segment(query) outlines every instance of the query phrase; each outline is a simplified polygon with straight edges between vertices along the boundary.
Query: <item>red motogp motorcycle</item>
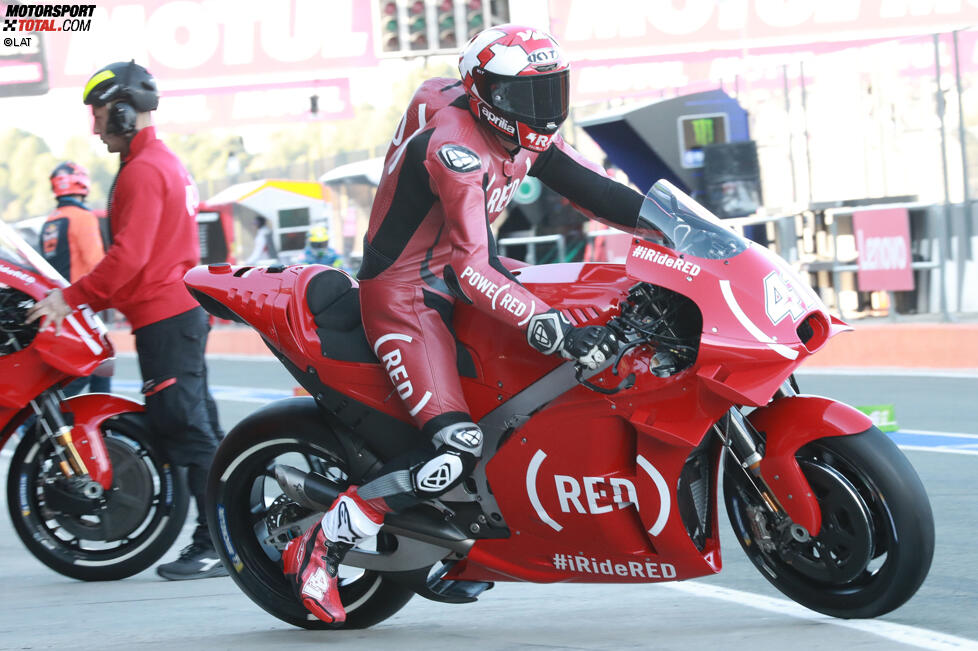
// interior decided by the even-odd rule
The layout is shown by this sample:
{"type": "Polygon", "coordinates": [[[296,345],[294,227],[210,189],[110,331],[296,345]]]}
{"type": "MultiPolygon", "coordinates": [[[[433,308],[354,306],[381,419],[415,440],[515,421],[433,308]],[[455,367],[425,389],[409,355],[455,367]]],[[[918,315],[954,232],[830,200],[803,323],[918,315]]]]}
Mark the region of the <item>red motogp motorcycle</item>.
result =
{"type": "MultiPolygon", "coordinates": [[[[661,180],[649,192],[642,211],[643,236],[634,238],[626,264],[560,264],[516,269],[520,282],[579,325],[608,324],[623,342],[618,355],[593,372],[531,350],[520,332],[488,326],[485,316],[459,301],[454,316],[460,375],[471,412],[485,434],[485,455],[470,479],[437,500],[388,517],[371,545],[351,549],[341,569],[341,597],[348,614],[344,627],[368,627],[392,615],[415,594],[445,603],[471,602],[496,581],[638,583],[689,579],[721,571],[718,518],[720,485],[729,519],[745,552],[767,580],[796,602],[836,617],[875,617],[900,606],[915,593],[929,571],[934,545],[933,515],[924,488],[906,457],[861,412],[828,398],[797,394],[791,373],[831,337],[847,329],[778,256],[734,233],[676,188],[661,180]]],[[[212,537],[238,586],[268,613],[302,628],[329,628],[304,610],[282,574],[281,554],[290,539],[304,532],[349,484],[367,482],[392,457],[422,443],[390,381],[397,374],[379,364],[363,335],[356,284],[344,273],[318,266],[237,267],[214,265],[192,269],[184,279],[203,306],[217,316],[245,322],[255,329],[311,396],[272,403],[239,423],[221,444],[210,475],[207,500],[212,537]]]]}
{"type": "Polygon", "coordinates": [[[0,448],[7,443],[24,423],[28,424],[10,459],[6,497],[15,530],[29,551],[47,566],[64,575],[87,581],[122,579],[148,568],[167,552],[179,534],[187,514],[190,493],[150,435],[141,404],[114,394],[85,394],[65,399],[61,389],[77,377],[88,376],[115,358],[102,321],[86,307],[66,317],[59,335],[50,326],[40,331],[38,322],[24,325],[26,311],[51,289],[65,287],[67,282],[8,226],[0,221],[0,448]]]}

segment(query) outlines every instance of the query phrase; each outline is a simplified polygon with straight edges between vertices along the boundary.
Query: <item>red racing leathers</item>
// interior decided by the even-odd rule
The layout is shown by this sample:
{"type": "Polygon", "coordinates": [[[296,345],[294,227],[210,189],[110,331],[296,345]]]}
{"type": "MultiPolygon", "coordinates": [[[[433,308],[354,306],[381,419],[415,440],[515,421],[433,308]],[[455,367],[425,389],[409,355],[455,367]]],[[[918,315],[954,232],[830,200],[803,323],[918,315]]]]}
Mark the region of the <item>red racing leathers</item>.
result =
{"type": "Polygon", "coordinates": [[[470,112],[469,101],[460,82],[449,79],[430,79],[417,90],[390,144],[365,240],[363,265],[359,274],[362,317],[368,339],[415,421],[429,435],[448,425],[470,420],[458,376],[464,369],[464,355],[459,355],[450,322],[454,300],[468,301],[494,319],[524,330],[532,316],[548,311],[551,307],[520,285],[498,259],[490,224],[503,212],[526,175],[532,175],[572,201],[586,215],[627,230],[635,226],[643,196],[607,177],[599,167],[586,161],[556,134],[543,154],[520,148],[513,152],[470,112]]]}

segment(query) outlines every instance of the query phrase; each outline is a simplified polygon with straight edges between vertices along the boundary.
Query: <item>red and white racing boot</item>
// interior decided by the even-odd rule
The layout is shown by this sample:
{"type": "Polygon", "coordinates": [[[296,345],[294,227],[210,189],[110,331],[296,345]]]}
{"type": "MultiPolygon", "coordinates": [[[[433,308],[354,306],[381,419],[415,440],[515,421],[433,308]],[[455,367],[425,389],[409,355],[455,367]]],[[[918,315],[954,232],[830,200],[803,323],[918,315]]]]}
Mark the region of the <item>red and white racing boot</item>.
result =
{"type": "Polygon", "coordinates": [[[302,536],[291,540],[283,554],[283,568],[286,576],[292,584],[296,596],[307,610],[324,622],[338,624],[345,622],[346,614],[339,596],[337,575],[339,566],[349,549],[362,540],[376,535],[382,526],[384,515],[391,510],[381,499],[364,500],[357,495],[354,485],[340,495],[320,522],[314,525],[302,536]]]}

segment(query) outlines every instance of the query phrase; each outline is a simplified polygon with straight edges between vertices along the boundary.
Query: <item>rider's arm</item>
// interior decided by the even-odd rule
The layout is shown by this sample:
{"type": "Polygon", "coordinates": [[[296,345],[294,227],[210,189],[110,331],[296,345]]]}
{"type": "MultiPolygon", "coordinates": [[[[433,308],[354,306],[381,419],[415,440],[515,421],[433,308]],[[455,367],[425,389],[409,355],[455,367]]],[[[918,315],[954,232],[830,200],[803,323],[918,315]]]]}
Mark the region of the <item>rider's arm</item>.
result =
{"type": "Polygon", "coordinates": [[[550,147],[537,158],[529,173],[555,191],[571,201],[577,209],[589,217],[610,226],[631,232],[635,230],[644,197],[633,189],[609,177],[600,167],[584,158],[561,138],[557,136],[550,147]]]}
{"type": "MultiPolygon", "coordinates": [[[[550,306],[525,289],[497,258],[494,238],[489,229],[485,192],[486,174],[477,156],[471,166],[450,167],[451,162],[466,154],[449,151],[455,145],[443,145],[425,160],[425,167],[429,174],[432,191],[440,202],[445,216],[447,236],[451,245],[450,263],[444,269],[444,279],[448,286],[459,299],[500,320],[522,329],[526,328],[532,316],[549,311],[550,306]]],[[[465,150],[474,157],[475,153],[465,150]]]]}
{"type": "MultiPolygon", "coordinates": [[[[485,312],[524,331],[529,344],[544,354],[559,354],[593,369],[615,352],[617,344],[612,333],[605,326],[574,327],[559,310],[553,308],[524,288],[497,257],[495,241],[489,228],[486,197],[487,178],[480,166],[470,170],[474,163],[460,171],[443,162],[451,159],[452,152],[442,152],[446,155],[426,160],[425,165],[430,174],[432,189],[442,203],[452,249],[450,263],[445,267],[444,278],[447,285],[458,297],[485,312]]],[[[458,156],[475,153],[468,151],[458,156]]]]}
{"type": "Polygon", "coordinates": [[[105,256],[92,271],[64,290],[64,299],[72,308],[87,303],[95,312],[111,306],[112,297],[135,277],[151,258],[153,244],[162,219],[164,204],[165,188],[163,176],[151,164],[133,160],[119,176],[112,198],[112,221],[118,225],[114,230],[112,244],[105,256]]]}

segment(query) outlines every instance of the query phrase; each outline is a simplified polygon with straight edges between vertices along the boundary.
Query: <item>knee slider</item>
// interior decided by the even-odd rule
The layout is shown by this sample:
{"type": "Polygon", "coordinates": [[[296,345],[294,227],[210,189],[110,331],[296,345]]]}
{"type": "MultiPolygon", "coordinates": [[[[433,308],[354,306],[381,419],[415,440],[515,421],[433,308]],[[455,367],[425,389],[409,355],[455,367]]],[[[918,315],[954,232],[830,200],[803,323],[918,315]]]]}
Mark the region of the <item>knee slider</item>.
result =
{"type": "Polygon", "coordinates": [[[483,435],[480,428],[472,422],[460,422],[445,427],[436,432],[432,438],[432,443],[437,450],[446,447],[455,449],[462,453],[466,453],[477,459],[481,457],[483,442],[483,435]]]}

